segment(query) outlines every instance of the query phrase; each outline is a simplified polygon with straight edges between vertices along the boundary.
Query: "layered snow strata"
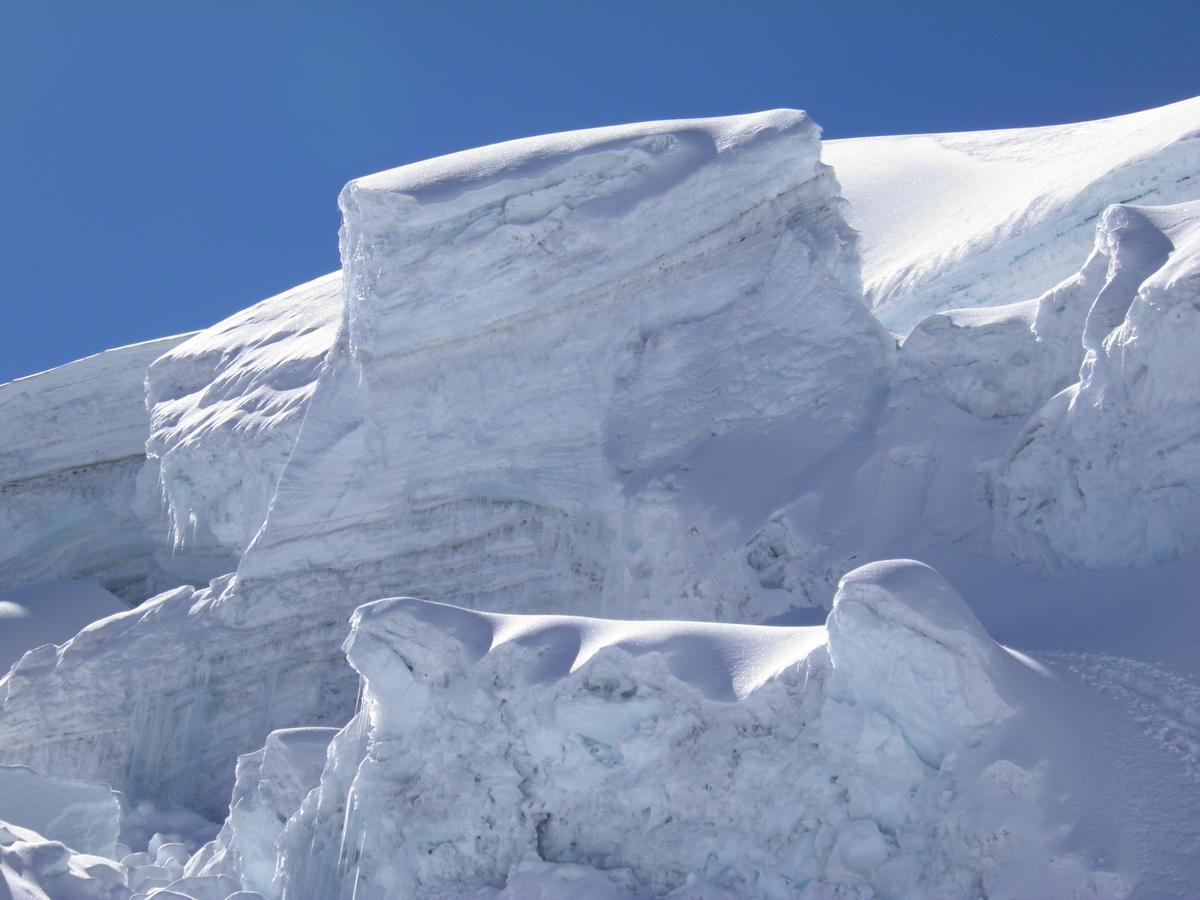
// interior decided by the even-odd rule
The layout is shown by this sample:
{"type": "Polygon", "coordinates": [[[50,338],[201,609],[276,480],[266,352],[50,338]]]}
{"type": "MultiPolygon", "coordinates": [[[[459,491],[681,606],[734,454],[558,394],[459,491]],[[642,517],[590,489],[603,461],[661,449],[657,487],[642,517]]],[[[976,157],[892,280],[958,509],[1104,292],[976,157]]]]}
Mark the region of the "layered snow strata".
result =
{"type": "Polygon", "coordinates": [[[261,302],[189,338],[154,361],[146,376],[146,402],[151,417],[146,452],[158,475],[165,520],[153,510],[144,511],[148,521],[170,532],[169,550],[160,557],[164,568],[200,582],[234,570],[243,551],[263,522],[278,479],[294,443],[323,360],[333,341],[340,318],[341,274],[335,272],[261,302]]]}
{"type": "Polygon", "coordinates": [[[1107,278],[1094,299],[1081,334],[1085,353],[1078,382],[1053,397],[1032,417],[998,469],[993,484],[998,539],[1019,557],[1045,563],[1097,568],[1150,565],[1180,558],[1200,550],[1200,370],[1195,364],[1195,349],[1200,339],[1200,201],[1164,207],[1116,206],[1105,212],[1097,245],[1106,247],[1107,278]]]}
{"type": "Polygon", "coordinates": [[[575,866],[575,878],[607,878],[628,895],[653,897],[704,885],[739,896],[954,896],[978,886],[1006,897],[1037,883],[1062,896],[1093,882],[1081,862],[1047,857],[1036,815],[1041,799],[1037,776],[989,754],[988,735],[1017,712],[1009,703],[1015,661],[990,641],[961,599],[936,572],[916,562],[897,561],[858,569],[842,582],[826,644],[826,629],[602,620],[565,616],[498,615],[410,599],[372,602],[356,611],[346,649],[365,686],[361,713],[333,740],[319,789],[307,796],[283,829],[276,880],[267,896],[441,897],[502,886],[538,864],[575,866]],[[979,802],[995,783],[1009,795],[994,808],[1024,816],[1025,836],[1007,838],[1014,821],[977,816],[979,802]]]}
{"type": "Polygon", "coordinates": [[[860,138],[826,142],[824,158],[834,166],[849,203],[849,222],[863,234],[864,282],[868,299],[889,326],[905,334],[923,317],[945,309],[1003,305],[1024,299],[1070,275],[1087,252],[1096,218],[1112,203],[1168,204],[1200,198],[1200,97],[1152,110],[1086,123],[983,132],[860,138]]]}
{"type": "MultiPolygon", "coordinates": [[[[422,163],[352,182],[342,194],[346,318],[266,522],[239,568],[239,593],[303,569],[309,591],[314,577],[379,593],[400,591],[485,608],[501,595],[516,610],[586,610],[646,613],[678,604],[694,615],[712,615],[717,597],[682,598],[722,553],[744,545],[776,507],[778,485],[828,453],[867,419],[883,392],[893,345],[860,301],[854,238],[841,220],[834,175],[819,162],[818,128],[801,112],[778,111],[750,116],[637,125],[529,139],[422,163]],[[755,486],[729,484],[733,456],[740,467],[770,472],[755,486]]],[[[239,616],[276,617],[287,605],[261,603],[239,616]]],[[[726,616],[749,619],[763,610],[747,609],[726,616]]]]}
{"type": "Polygon", "coordinates": [[[153,571],[153,547],[133,509],[144,461],[147,419],[144,395],[145,369],[150,362],[185,339],[186,334],[116,349],[0,386],[0,587],[59,579],[93,580],[110,590],[136,597],[153,571]]]}

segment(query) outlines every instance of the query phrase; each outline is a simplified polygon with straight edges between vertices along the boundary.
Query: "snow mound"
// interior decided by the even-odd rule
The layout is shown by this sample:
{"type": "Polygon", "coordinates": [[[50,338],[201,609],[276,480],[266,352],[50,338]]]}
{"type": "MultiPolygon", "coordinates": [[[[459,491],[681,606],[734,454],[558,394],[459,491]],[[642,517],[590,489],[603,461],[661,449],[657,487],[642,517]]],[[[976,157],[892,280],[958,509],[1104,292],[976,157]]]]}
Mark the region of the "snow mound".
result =
{"type": "Polygon", "coordinates": [[[143,383],[148,363],[186,338],[182,335],[114,349],[44,372],[0,385],[0,557],[0,588],[59,579],[93,580],[121,595],[140,596],[154,572],[154,540],[146,535],[132,509],[144,460],[147,420],[143,383]]]}
{"type": "Polygon", "coordinates": [[[0,670],[5,672],[28,651],[49,644],[65,643],[86,626],[94,621],[128,610],[127,604],[97,585],[70,581],[55,581],[0,590],[0,670]]]}
{"type": "Polygon", "coordinates": [[[1032,417],[994,476],[997,539],[1019,557],[1054,566],[1061,564],[1093,568],[1144,566],[1182,558],[1200,549],[1200,410],[1195,401],[1200,392],[1194,349],[1200,338],[1200,201],[1164,207],[1111,207],[1100,222],[1097,246],[1107,257],[1107,278],[1094,299],[1082,331],[1083,359],[1078,382],[1053,397],[1032,417]]]}
{"type": "Polygon", "coordinates": [[[833,691],[867,705],[897,724],[920,757],[931,765],[939,765],[950,751],[978,742],[982,734],[1014,713],[996,686],[1002,665],[1007,661],[954,588],[934,569],[913,560],[895,560],[865,565],[843,577],[828,622],[830,654],[834,668],[833,691]]]}
{"type": "Polygon", "coordinates": [[[1200,97],[1148,111],[1080,124],[981,132],[860,138],[826,142],[824,157],[835,168],[849,204],[849,221],[863,236],[863,278],[867,297],[885,323],[904,334],[923,318],[944,309],[1002,305],[1022,300],[1070,275],[1087,252],[1096,218],[1112,203],[1170,204],[1200,198],[1200,97]]]}
{"type": "Polygon", "coordinates": [[[0,821],[26,828],[83,853],[111,857],[115,855],[121,824],[121,805],[119,796],[107,785],[54,778],[22,766],[0,766],[0,821]]]}
{"type": "Polygon", "coordinates": [[[0,821],[0,891],[15,900],[126,900],[131,895],[126,886],[126,876],[119,864],[102,857],[73,851],[61,842],[49,840],[31,830],[0,821]]]}
{"type": "MultiPolygon", "coordinates": [[[[146,403],[150,412],[150,432],[145,448],[152,467],[156,468],[170,551],[161,557],[162,566],[186,578],[203,582],[232,570],[264,520],[276,483],[294,443],[323,360],[333,341],[340,316],[341,275],[335,272],[261,302],[189,338],[154,361],[146,374],[146,403]]],[[[153,522],[158,509],[144,515],[153,522]]]]}

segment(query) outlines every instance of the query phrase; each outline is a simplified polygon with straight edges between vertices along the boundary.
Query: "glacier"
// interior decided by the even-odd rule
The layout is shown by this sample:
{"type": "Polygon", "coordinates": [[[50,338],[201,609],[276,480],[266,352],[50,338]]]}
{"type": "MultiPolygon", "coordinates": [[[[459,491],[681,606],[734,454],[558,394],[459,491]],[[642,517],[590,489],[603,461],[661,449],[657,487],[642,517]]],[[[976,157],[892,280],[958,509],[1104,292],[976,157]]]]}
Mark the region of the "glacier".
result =
{"type": "Polygon", "coordinates": [[[800,111],[628,125],[511,141],[356,179],[342,191],[341,270],[278,294],[199,332],[108,352],[0,387],[0,648],[0,821],[0,885],[27,897],[661,897],[1192,896],[1200,887],[1196,807],[1200,780],[1200,669],[1182,637],[1200,628],[1200,470],[1194,354],[1200,248],[1200,99],[1099,122],[1008,131],[821,141],[818,126],[800,111]],[[101,838],[63,831],[74,795],[95,788],[108,798],[101,838]],[[43,804],[3,804],[4,772],[34,796],[43,804]]]}

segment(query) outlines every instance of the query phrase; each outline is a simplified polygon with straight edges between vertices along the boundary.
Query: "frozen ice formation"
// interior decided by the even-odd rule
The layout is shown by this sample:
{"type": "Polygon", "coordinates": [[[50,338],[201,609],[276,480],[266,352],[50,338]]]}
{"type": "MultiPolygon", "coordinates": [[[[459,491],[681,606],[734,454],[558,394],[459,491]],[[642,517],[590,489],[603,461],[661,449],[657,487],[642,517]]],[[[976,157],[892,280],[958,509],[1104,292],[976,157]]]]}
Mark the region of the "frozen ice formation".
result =
{"type": "Polygon", "coordinates": [[[1168,204],[1200,198],[1200,142],[1197,138],[1200,97],[1111,119],[1067,125],[980,132],[848,139],[826,142],[824,157],[835,169],[849,201],[849,222],[863,234],[863,274],[867,298],[885,323],[905,334],[923,317],[945,309],[1001,305],[1025,299],[1071,275],[1088,250],[1096,218],[1112,203],[1168,204]]]}
{"type": "Polygon", "coordinates": [[[1032,418],[1005,459],[994,480],[1000,538],[1009,540],[1018,554],[1057,563],[1096,568],[1144,566],[1181,558],[1200,547],[1200,428],[1200,376],[1195,357],[1200,335],[1200,201],[1164,207],[1113,206],[1105,213],[1096,250],[1107,256],[1107,280],[1095,297],[1082,332],[1084,355],[1078,381],[1054,396],[1032,418]]]}
{"type": "Polygon", "coordinates": [[[144,462],[147,425],[144,382],[147,365],[187,336],[177,336],[111,350],[58,368],[0,385],[0,582],[0,588],[59,579],[89,579],[116,593],[139,595],[154,569],[152,540],[145,535],[132,508],[144,462]]]}
{"type": "Polygon", "coordinates": [[[134,791],[160,788],[211,813],[228,787],[231,758],[281,726],[344,723],[356,688],[337,651],[348,615],[361,601],[403,591],[469,606],[752,619],[783,611],[795,602],[785,591],[763,591],[746,549],[777,508],[782,490],[869,422],[885,391],[895,344],[860,301],[854,237],[841,220],[835,178],[819,160],[818,128],[801,112],[778,111],[728,119],[656,123],[537,138],[461,154],[352,182],[343,193],[344,306],[340,329],[305,408],[304,400],[329,324],[323,312],[289,318],[293,303],[321,306],[332,277],[286,295],[197,336],[150,367],[151,459],[158,459],[177,544],[217,560],[256,530],[236,575],[200,592],[175,592],[65,648],[36,685],[19,670],[8,687],[3,723],[9,757],[33,754],[49,772],[86,770],[134,791]],[[76,682],[130,654],[161,662],[162,679],[120,694],[76,682]],[[289,428],[304,407],[304,421],[260,527],[254,522],[283,451],[262,425],[276,410],[289,428]],[[82,694],[93,701],[67,732],[57,724],[46,692],[75,706],[82,694]],[[191,729],[221,737],[194,748],[170,727],[185,708],[191,729]],[[153,737],[154,773],[143,768],[130,728],[153,737]],[[291,651],[285,658],[260,650],[265,626],[291,651]],[[220,447],[236,459],[265,453],[263,462],[230,466],[220,447]],[[749,467],[761,474],[750,482],[730,476],[749,467]],[[269,355],[276,351],[298,362],[289,370],[269,355]]]}
{"type": "MultiPolygon", "coordinates": [[[[238,591],[247,595],[300,569],[306,581],[414,594],[483,607],[502,593],[511,609],[652,614],[675,602],[721,553],[748,540],[778,504],[771,484],[730,490],[727,460],[774,459],[778,479],[805,470],[865,423],[884,392],[893,344],[860,301],[854,238],[841,219],[834,175],[820,163],[816,126],[800,112],[780,111],[726,119],[657,123],[537,138],[467,152],[351,182],[342,193],[345,320],[264,526],[238,568],[238,591]]],[[[287,605],[246,600],[239,612],[249,618],[276,617],[287,605]]],[[[690,614],[713,615],[713,600],[687,603],[690,614]]]]}
{"type": "Polygon", "coordinates": [[[0,756],[49,799],[67,782],[102,781],[130,797],[117,844],[90,858],[45,817],[0,829],[0,887],[28,897],[544,897],[1193,896],[1200,885],[1194,803],[1200,732],[1182,635],[1193,635],[1200,526],[1196,348],[1200,99],[1079,126],[834,142],[823,161],[816,125],[797,111],[626,126],[509,142],[355,180],[343,191],[342,270],[285,292],[194,335],[118,350],[0,387],[0,645],[14,667],[0,682],[0,756]],[[1043,663],[995,644],[980,621],[1009,645],[1056,649],[1043,663]],[[1156,617],[1128,616],[1130,593],[1154,595],[1156,617]],[[80,616],[56,630],[37,630],[56,607],[80,616]],[[972,607],[933,569],[951,573],[972,607]]]}
{"type": "Polygon", "coordinates": [[[261,750],[238,757],[236,779],[227,819],[220,834],[190,859],[184,874],[194,877],[221,875],[237,879],[240,886],[272,895],[278,852],[278,842],[288,817],[298,809],[309,792],[318,786],[325,763],[327,749],[337,730],[330,728],[296,728],[271,732],[261,750]]]}
{"type": "Polygon", "coordinates": [[[950,751],[977,741],[981,733],[1012,715],[1013,710],[996,689],[997,669],[1008,662],[953,587],[933,568],[909,559],[867,564],[842,578],[828,622],[830,654],[835,674],[831,689],[874,709],[896,724],[918,755],[930,765],[939,765],[950,751]]]}
{"type": "MultiPolygon", "coordinates": [[[[989,831],[962,833],[969,817],[955,798],[961,760],[1016,711],[999,695],[1012,689],[1014,660],[993,643],[955,591],[933,569],[913,561],[894,561],[862,567],[842,579],[826,644],[826,629],[488,613],[408,598],[376,601],[356,610],[345,650],[363,680],[362,710],[339,734],[274,733],[261,752],[241,759],[231,812],[221,837],[192,858],[188,872],[222,872],[269,897],[375,898],[472,896],[495,885],[493,896],[510,896],[528,872],[548,869],[534,882],[581,881],[610,896],[852,896],[949,896],[967,884],[1000,885],[1007,852],[989,831]],[[230,852],[235,838],[280,850],[276,865],[230,852]],[[295,787],[316,782],[313,749],[329,749],[317,788],[306,795],[295,787]]],[[[1095,880],[1075,861],[1059,868],[1047,857],[1022,862],[1064,892],[1095,880]]],[[[1036,777],[1007,762],[983,776],[1003,779],[1032,825],[1038,795],[1018,789],[1036,777]]]]}

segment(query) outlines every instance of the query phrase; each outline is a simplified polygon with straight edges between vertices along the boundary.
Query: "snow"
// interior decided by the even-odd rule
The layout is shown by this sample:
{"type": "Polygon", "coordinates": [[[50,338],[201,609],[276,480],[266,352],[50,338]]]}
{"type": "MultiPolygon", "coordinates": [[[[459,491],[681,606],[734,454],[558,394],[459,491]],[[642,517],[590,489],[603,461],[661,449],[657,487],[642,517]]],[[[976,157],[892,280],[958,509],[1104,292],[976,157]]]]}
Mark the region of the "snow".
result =
{"type": "Polygon", "coordinates": [[[104,587],[126,596],[144,596],[146,582],[154,578],[153,539],[145,534],[131,507],[138,493],[138,478],[143,466],[147,423],[143,384],[148,363],[184,339],[184,335],[118,348],[45,372],[0,385],[0,535],[0,588],[55,579],[96,580],[104,587]]]}
{"type": "Polygon", "coordinates": [[[169,553],[160,554],[162,567],[192,581],[205,581],[231,570],[264,520],[274,488],[292,447],[323,360],[331,344],[340,316],[341,273],[333,273],[265,300],[198,333],[164,353],[150,365],[146,377],[146,403],[151,417],[146,451],[160,487],[158,498],[171,539],[169,553]]]}
{"type": "Polygon", "coordinates": [[[835,168],[849,204],[848,219],[863,236],[863,278],[868,300],[887,325],[905,335],[923,317],[946,309],[1002,305],[1028,298],[1030,285],[1047,287],[1068,277],[1088,250],[1096,218],[1113,203],[1167,204],[1200,198],[1200,97],[1151,110],[1098,121],[1058,126],[965,133],[859,138],[826,142],[824,158],[835,168]]]}
{"type": "Polygon", "coordinates": [[[1017,553],[1055,564],[1100,568],[1143,566],[1181,559],[1200,545],[1200,424],[1195,401],[1200,391],[1193,354],[1200,331],[1200,201],[1164,207],[1112,206],[1099,227],[1108,260],[1108,278],[1093,303],[1081,338],[1085,351],[1078,382],[1048,400],[1031,420],[998,470],[995,481],[1000,536],[1014,545],[1017,553]]]}
{"type": "MultiPolygon", "coordinates": [[[[50,840],[70,818],[2,832],[0,882],[18,896],[263,897],[1195,896],[1199,890],[1200,665],[1186,637],[1200,629],[1200,470],[1196,367],[1200,202],[1195,197],[1200,99],[1103,122],[975,134],[858,139],[820,146],[816,125],[798,111],[627,126],[514,141],[355,180],[341,194],[343,270],[275,296],[196,335],[112,352],[0,388],[0,420],[12,452],[0,449],[0,648],[17,663],[0,684],[0,759],[38,789],[10,797],[70,797],[81,779],[113,786],[129,797],[104,860],[50,840]]],[[[20,803],[52,819],[61,803],[20,803]]]]}
{"type": "Polygon", "coordinates": [[[23,766],[0,766],[0,820],[38,833],[51,840],[60,841],[75,850],[95,855],[111,857],[115,855],[120,831],[121,809],[119,796],[107,785],[64,780],[43,775],[23,766]]]}
{"type": "Polygon", "coordinates": [[[128,606],[103,588],[86,582],[54,581],[0,590],[0,670],[6,671],[26,652],[45,645],[65,643],[85,626],[98,619],[127,610],[128,606]]]}

